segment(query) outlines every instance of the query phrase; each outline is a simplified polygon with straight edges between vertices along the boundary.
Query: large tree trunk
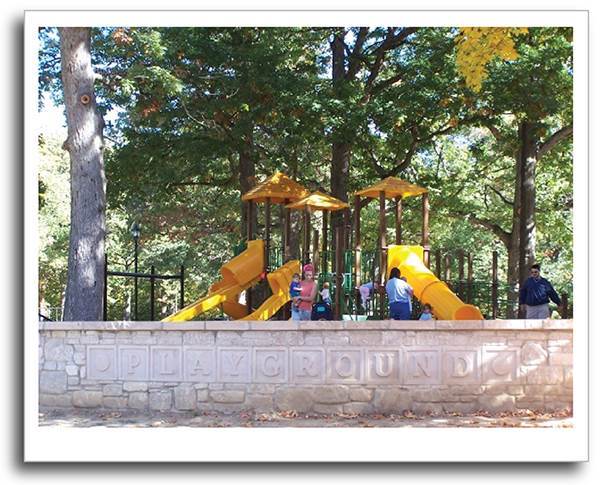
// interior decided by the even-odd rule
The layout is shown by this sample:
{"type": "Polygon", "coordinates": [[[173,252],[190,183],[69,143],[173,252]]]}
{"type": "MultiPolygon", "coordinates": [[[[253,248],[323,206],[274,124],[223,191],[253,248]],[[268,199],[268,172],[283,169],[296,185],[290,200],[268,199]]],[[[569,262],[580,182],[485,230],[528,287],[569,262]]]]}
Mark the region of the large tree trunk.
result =
{"type": "MultiPolygon", "coordinates": [[[[343,138],[347,136],[344,132],[345,130],[337,128],[333,134],[332,157],[330,177],[331,179],[331,192],[334,197],[344,201],[348,200],[347,194],[348,188],[348,178],[350,166],[351,146],[349,142],[343,138]]],[[[334,92],[340,96],[344,85],[347,81],[345,77],[345,63],[346,57],[343,36],[343,32],[338,32],[331,43],[332,55],[332,77],[334,92]]],[[[337,234],[336,228],[343,224],[343,216],[342,211],[332,212],[331,223],[331,235],[337,234]]]]}
{"type": "Polygon", "coordinates": [[[508,253],[507,272],[507,282],[509,286],[507,309],[507,318],[517,318],[519,309],[518,304],[518,298],[520,281],[519,272],[519,259],[520,221],[521,187],[521,150],[518,150],[515,158],[516,162],[515,175],[512,224],[509,245],[507,248],[508,253]]]}
{"type": "Polygon", "coordinates": [[[537,142],[535,134],[536,125],[528,121],[522,121],[519,132],[521,159],[520,173],[521,175],[520,186],[521,190],[520,197],[520,218],[519,241],[520,250],[519,269],[519,278],[522,283],[528,276],[530,267],[535,261],[536,237],[535,210],[536,210],[535,191],[535,172],[537,157],[537,142]]]}
{"type": "Polygon", "coordinates": [[[64,147],[70,154],[71,216],[68,266],[64,316],[64,320],[101,320],[103,313],[103,285],[106,191],[103,155],[103,120],[97,109],[94,91],[94,74],[91,62],[89,28],[60,28],[62,80],[68,131],[68,135],[64,147]]]}
{"type": "MultiPolygon", "coordinates": [[[[243,147],[239,152],[239,179],[241,194],[242,195],[255,186],[255,163],[251,155],[251,152],[249,144],[243,147]]],[[[248,219],[247,216],[249,203],[242,201],[241,204],[241,226],[240,231],[242,239],[246,239],[248,219]]],[[[252,213],[252,232],[256,237],[257,223],[257,204],[252,204],[254,205],[252,213]]]]}

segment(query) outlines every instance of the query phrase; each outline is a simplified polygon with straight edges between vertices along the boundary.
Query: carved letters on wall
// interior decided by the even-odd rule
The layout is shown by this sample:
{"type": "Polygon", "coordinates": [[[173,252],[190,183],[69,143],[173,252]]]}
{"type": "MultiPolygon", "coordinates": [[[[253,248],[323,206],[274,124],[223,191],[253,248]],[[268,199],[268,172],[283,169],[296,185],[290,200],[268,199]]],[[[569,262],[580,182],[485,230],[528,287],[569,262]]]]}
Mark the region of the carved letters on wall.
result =
{"type": "Polygon", "coordinates": [[[190,346],[90,345],[87,349],[87,380],[109,381],[114,380],[170,382],[279,383],[306,384],[340,383],[353,384],[395,384],[412,385],[435,384],[476,384],[515,381],[519,376],[519,349],[487,347],[479,348],[446,347],[442,349],[416,347],[388,348],[341,347],[335,348],[291,347],[222,347],[214,348],[190,346]]]}

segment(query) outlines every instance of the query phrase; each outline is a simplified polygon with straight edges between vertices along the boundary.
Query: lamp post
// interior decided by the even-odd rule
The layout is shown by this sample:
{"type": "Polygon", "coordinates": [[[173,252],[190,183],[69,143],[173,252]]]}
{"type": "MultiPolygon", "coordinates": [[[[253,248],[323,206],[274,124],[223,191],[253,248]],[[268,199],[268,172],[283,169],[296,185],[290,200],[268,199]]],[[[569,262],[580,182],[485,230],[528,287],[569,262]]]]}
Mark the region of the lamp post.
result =
{"type": "Polygon", "coordinates": [[[135,221],[131,226],[130,231],[134,240],[134,273],[136,276],[134,276],[134,318],[137,322],[138,318],[138,280],[137,275],[138,271],[138,244],[141,233],[141,229],[140,225],[135,221]]]}

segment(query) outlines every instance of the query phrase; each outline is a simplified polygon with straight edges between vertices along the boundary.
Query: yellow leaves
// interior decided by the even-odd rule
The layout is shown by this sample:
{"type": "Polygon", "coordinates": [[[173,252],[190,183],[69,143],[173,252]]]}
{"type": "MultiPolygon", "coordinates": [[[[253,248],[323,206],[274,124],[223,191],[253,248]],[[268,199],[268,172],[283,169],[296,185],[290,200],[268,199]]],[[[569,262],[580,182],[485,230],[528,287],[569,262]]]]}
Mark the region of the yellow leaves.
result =
{"type": "Polygon", "coordinates": [[[458,71],[465,79],[467,86],[475,92],[479,92],[483,82],[488,76],[486,69],[487,64],[495,57],[510,61],[514,60],[518,57],[512,37],[528,33],[528,28],[473,27],[460,28],[455,40],[457,52],[456,62],[458,71]]]}
{"type": "Polygon", "coordinates": [[[119,45],[129,45],[133,43],[133,39],[132,37],[128,35],[127,31],[123,28],[118,28],[112,33],[112,37],[115,43],[119,45]]]}

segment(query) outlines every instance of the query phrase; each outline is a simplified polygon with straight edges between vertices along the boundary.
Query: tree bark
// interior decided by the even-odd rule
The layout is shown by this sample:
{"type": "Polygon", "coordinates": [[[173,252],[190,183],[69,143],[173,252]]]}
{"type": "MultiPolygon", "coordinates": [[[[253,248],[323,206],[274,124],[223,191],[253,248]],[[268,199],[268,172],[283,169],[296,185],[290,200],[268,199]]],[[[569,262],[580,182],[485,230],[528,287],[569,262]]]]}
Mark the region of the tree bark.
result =
{"type": "Polygon", "coordinates": [[[103,155],[103,120],[97,108],[94,90],[94,74],[92,66],[90,47],[91,28],[60,28],[61,73],[68,133],[64,148],[69,152],[70,160],[71,213],[67,280],[64,316],[65,320],[93,321],[102,319],[103,311],[105,235],[106,184],[103,155]]]}
{"type": "MultiPolygon", "coordinates": [[[[251,155],[251,137],[244,146],[239,151],[239,179],[241,196],[254,187],[255,183],[255,162],[251,155]]],[[[241,201],[241,226],[240,231],[242,239],[245,239],[247,235],[247,227],[248,213],[247,208],[248,202],[241,201]]],[[[258,218],[258,207],[255,205],[252,215],[252,233],[256,237],[257,224],[258,218]]]]}
{"type": "Polygon", "coordinates": [[[536,237],[536,231],[535,212],[536,206],[535,193],[535,173],[537,157],[537,141],[535,133],[536,125],[528,121],[522,121],[519,132],[521,160],[520,169],[521,178],[520,185],[521,189],[520,198],[519,254],[519,279],[521,283],[528,277],[529,272],[529,268],[535,261],[536,237]]]}

